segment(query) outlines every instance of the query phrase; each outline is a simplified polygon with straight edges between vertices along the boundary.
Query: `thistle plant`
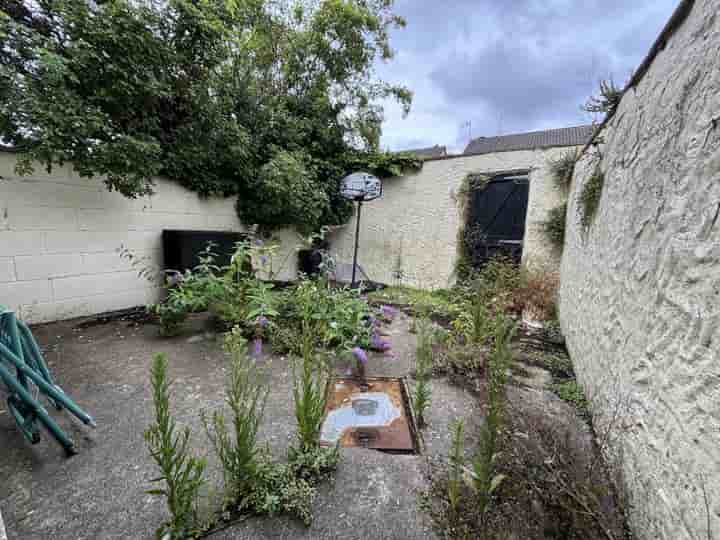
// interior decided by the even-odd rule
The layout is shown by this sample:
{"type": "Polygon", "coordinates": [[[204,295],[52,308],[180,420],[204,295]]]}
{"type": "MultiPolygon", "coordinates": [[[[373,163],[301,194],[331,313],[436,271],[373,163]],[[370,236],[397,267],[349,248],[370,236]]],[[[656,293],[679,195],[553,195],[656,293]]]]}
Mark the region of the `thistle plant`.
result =
{"type": "Polygon", "coordinates": [[[257,458],[256,442],[258,430],[261,422],[268,393],[268,387],[263,381],[255,362],[249,357],[247,343],[240,330],[237,326],[226,336],[225,347],[231,358],[230,375],[226,390],[226,403],[231,413],[232,430],[228,427],[224,413],[216,410],[210,418],[203,414],[203,419],[208,437],[222,467],[225,489],[228,500],[243,507],[253,491],[256,478],[257,458]]]}
{"type": "Polygon", "coordinates": [[[167,377],[167,357],[161,353],[154,356],[151,372],[151,382],[155,415],[154,423],[147,429],[144,436],[151,455],[160,470],[160,476],[152,481],[164,483],[164,487],[148,490],[148,493],[165,498],[171,519],[157,530],[157,537],[161,539],[189,538],[194,536],[198,528],[198,494],[204,483],[205,460],[192,455],[189,446],[190,429],[186,427],[183,431],[178,430],[176,423],[170,412],[170,383],[167,377]]]}

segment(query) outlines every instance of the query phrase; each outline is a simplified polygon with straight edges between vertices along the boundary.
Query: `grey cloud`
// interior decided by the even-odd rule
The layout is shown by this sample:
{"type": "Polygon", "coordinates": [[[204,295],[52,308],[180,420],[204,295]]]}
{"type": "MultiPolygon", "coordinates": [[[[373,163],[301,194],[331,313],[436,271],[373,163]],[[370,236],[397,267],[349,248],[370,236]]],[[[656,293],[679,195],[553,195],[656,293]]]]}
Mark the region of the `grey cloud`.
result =
{"type": "Polygon", "coordinates": [[[384,144],[391,146],[446,144],[461,146],[467,138],[466,121],[472,121],[473,136],[556,127],[586,122],[591,119],[578,108],[596,88],[599,79],[611,76],[620,84],[625,82],[633,69],[639,64],[677,4],[677,0],[645,0],[629,3],[625,0],[594,0],[579,2],[568,0],[447,0],[443,3],[432,0],[397,0],[396,11],[407,18],[407,28],[393,33],[392,41],[399,54],[397,63],[378,70],[387,80],[405,84],[416,91],[412,112],[405,121],[396,115],[388,115],[384,128],[384,144]]]}

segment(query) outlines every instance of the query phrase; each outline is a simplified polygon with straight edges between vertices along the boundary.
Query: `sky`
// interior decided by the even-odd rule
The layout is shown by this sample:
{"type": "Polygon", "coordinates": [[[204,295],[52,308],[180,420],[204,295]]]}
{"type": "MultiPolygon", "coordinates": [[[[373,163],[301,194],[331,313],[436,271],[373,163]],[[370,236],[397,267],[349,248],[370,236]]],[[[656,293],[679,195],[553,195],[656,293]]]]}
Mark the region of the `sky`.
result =
{"type": "Polygon", "coordinates": [[[445,144],[450,151],[461,152],[471,137],[498,135],[585,124],[593,121],[593,116],[579,108],[598,89],[600,79],[612,78],[621,87],[641,62],[680,0],[492,0],[395,0],[395,11],[406,19],[407,27],[391,31],[391,42],[396,54],[390,62],[376,64],[377,75],[387,82],[405,85],[415,92],[410,114],[403,119],[401,107],[391,102],[386,103],[381,145],[383,149],[400,150],[445,144]]]}

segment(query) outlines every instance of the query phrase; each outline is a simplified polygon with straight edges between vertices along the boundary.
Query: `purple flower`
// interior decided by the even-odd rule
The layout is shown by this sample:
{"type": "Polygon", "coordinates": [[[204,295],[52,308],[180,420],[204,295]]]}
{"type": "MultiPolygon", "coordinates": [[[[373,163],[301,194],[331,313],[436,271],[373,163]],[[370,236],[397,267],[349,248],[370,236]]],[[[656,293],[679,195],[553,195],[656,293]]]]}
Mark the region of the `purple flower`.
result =
{"type": "Polygon", "coordinates": [[[263,343],[262,338],[258,337],[254,339],[253,344],[253,352],[252,356],[257,357],[261,356],[262,352],[263,343]]]}
{"type": "Polygon", "coordinates": [[[261,315],[256,318],[256,323],[259,327],[263,328],[267,326],[270,321],[263,315],[261,315]]]}
{"type": "Polygon", "coordinates": [[[263,266],[267,265],[269,259],[268,258],[266,255],[262,255],[260,258],[260,261],[263,266]]]}
{"type": "Polygon", "coordinates": [[[374,349],[381,351],[386,351],[391,349],[391,343],[380,336],[377,332],[373,332],[371,339],[371,344],[374,349]]]}
{"type": "Polygon", "coordinates": [[[264,244],[262,239],[259,239],[259,238],[255,240],[255,244],[258,246],[262,246],[264,244]]]}
{"type": "Polygon", "coordinates": [[[381,312],[383,316],[386,320],[392,320],[397,313],[396,309],[392,307],[387,305],[383,305],[382,307],[381,305],[381,312]]]}
{"type": "Polygon", "coordinates": [[[367,355],[365,351],[361,348],[359,347],[355,347],[351,349],[352,353],[359,362],[363,364],[367,363],[367,355]]]}

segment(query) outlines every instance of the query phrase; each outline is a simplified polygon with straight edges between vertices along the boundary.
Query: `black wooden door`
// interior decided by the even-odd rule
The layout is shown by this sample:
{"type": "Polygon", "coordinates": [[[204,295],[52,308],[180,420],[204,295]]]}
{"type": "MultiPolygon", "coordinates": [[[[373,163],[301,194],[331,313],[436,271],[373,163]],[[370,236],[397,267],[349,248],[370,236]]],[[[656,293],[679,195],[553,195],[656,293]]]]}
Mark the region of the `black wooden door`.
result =
{"type": "Polygon", "coordinates": [[[517,264],[521,260],[529,191],[528,175],[500,175],[491,179],[484,188],[479,187],[471,191],[471,203],[470,220],[466,229],[465,240],[475,268],[481,268],[489,258],[498,255],[510,256],[517,264]]]}

